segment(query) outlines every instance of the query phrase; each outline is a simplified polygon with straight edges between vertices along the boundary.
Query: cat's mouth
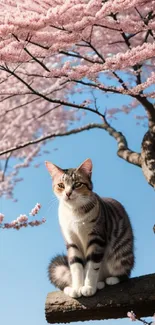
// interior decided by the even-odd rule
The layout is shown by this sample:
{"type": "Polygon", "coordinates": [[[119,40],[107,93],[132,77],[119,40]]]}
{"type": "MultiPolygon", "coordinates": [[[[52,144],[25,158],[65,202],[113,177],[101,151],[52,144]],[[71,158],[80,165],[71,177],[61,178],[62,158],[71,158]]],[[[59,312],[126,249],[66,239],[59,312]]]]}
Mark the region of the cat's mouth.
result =
{"type": "Polygon", "coordinates": [[[64,199],[66,201],[71,201],[73,199],[69,196],[70,197],[66,196],[65,196],[64,199]]]}
{"type": "Polygon", "coordinates": [[[69,202],[73,201],[77,198],[73,195],[67,196],[68,195],[64,196],[63,200],[64,198],[64,201],[69,202]]]}

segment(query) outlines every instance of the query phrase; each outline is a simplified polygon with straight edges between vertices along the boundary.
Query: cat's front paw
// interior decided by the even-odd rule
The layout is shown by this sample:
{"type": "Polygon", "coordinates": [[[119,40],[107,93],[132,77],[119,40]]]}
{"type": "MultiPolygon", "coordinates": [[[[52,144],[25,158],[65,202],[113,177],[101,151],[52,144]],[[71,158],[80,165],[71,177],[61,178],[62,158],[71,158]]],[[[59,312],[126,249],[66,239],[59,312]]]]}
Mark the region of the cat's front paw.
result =
{"type": "Polygon", "coordinates": [[[81,292],[83,296],[91,296],[95,294],[96,292],[96,288],[91,286],[84,286],[82,287],[81,288],[81,292]]]}
{"type": "Polygon", "coordinates": [[[78,298],[82,296],[81,290],[80,289],[76,289],[71,287],[65,287],[64,289],[64,293],[69,296],[73,298],[78,298]]]}
{"type": "Polygon", "coordinates": [[[118,277],[107,277],[109,278],[105,278],[107,279],[105,280],[107,285],[114,285],[119,283],[120,281],[118,277]]]}
{"type": "Polygon", "coordinates": [[[105,287],[105,283],[102,281],[101,281],[97,283],[97,289],[101,290],[102,289],[105,287]]]}

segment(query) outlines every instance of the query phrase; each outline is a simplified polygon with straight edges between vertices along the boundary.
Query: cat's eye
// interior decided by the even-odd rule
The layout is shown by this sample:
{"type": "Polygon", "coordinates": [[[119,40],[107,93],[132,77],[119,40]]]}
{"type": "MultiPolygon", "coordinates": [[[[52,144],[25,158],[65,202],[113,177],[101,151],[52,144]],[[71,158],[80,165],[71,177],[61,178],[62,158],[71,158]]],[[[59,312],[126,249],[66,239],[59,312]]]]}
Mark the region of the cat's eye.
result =
{"type": "Polygon", "coordinates": [[[64,189],[65,187],[63,183],[58,183],[58,187],[64,189]]]}
{"type": "Polygon", "coordinates": [[[78,182],[74,184],[74,188],[79,188],[83,186],[83,183],[78,182]]]}

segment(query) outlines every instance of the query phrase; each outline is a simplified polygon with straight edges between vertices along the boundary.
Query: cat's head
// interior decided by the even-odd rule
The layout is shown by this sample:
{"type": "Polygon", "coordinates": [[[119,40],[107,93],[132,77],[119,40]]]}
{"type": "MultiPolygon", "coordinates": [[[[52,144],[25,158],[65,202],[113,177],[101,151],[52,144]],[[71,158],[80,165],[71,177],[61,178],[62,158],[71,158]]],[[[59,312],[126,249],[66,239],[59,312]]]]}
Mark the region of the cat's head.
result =
{"type": "Polygon", "coordinates": [[[52,178],[53,191],[60,201],[61,200],[62,200],[70,204],[74,203],[81,200],[85,199],[90,196],[92,189],[92,183],[91,179],[92,169],[92,163],[90,159],[86,159],[80,166],[76,168],[62,169],[59,167],[50,162],[45,161],[45,164],[52,178]]]}

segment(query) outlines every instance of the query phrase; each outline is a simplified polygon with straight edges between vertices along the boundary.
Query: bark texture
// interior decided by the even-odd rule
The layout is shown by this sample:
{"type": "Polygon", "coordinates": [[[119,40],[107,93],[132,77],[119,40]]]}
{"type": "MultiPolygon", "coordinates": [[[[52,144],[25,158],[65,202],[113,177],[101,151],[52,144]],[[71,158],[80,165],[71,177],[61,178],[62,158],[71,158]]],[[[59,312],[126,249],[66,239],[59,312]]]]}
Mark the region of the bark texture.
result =
{"type": "Polygon", "coordinates": [[[136,313],[137,317],[143,317],[152,316],[155,311],[155,274],[149,274],[151,275],[142,276],[130,279],[126,282],[116,285],[107,287],[99,291],[93,296],[88,298],[84,297],[77,299],[73,299],[65,295],[61,291],[49,293],[47,296],[45,307],[45,313],[46,319],[48,323],[68,323],[78,321],[98,320],[122,318],[127,317],[127,312],[132,310],[136,313]]]}
{"type": "Polygon", "coordinates": [[[145,177],[147,181],[151,186],[155,188],[155,133],[150,130],[145,134],[142,143],[141,160],[142,170],[145,177]]]}

